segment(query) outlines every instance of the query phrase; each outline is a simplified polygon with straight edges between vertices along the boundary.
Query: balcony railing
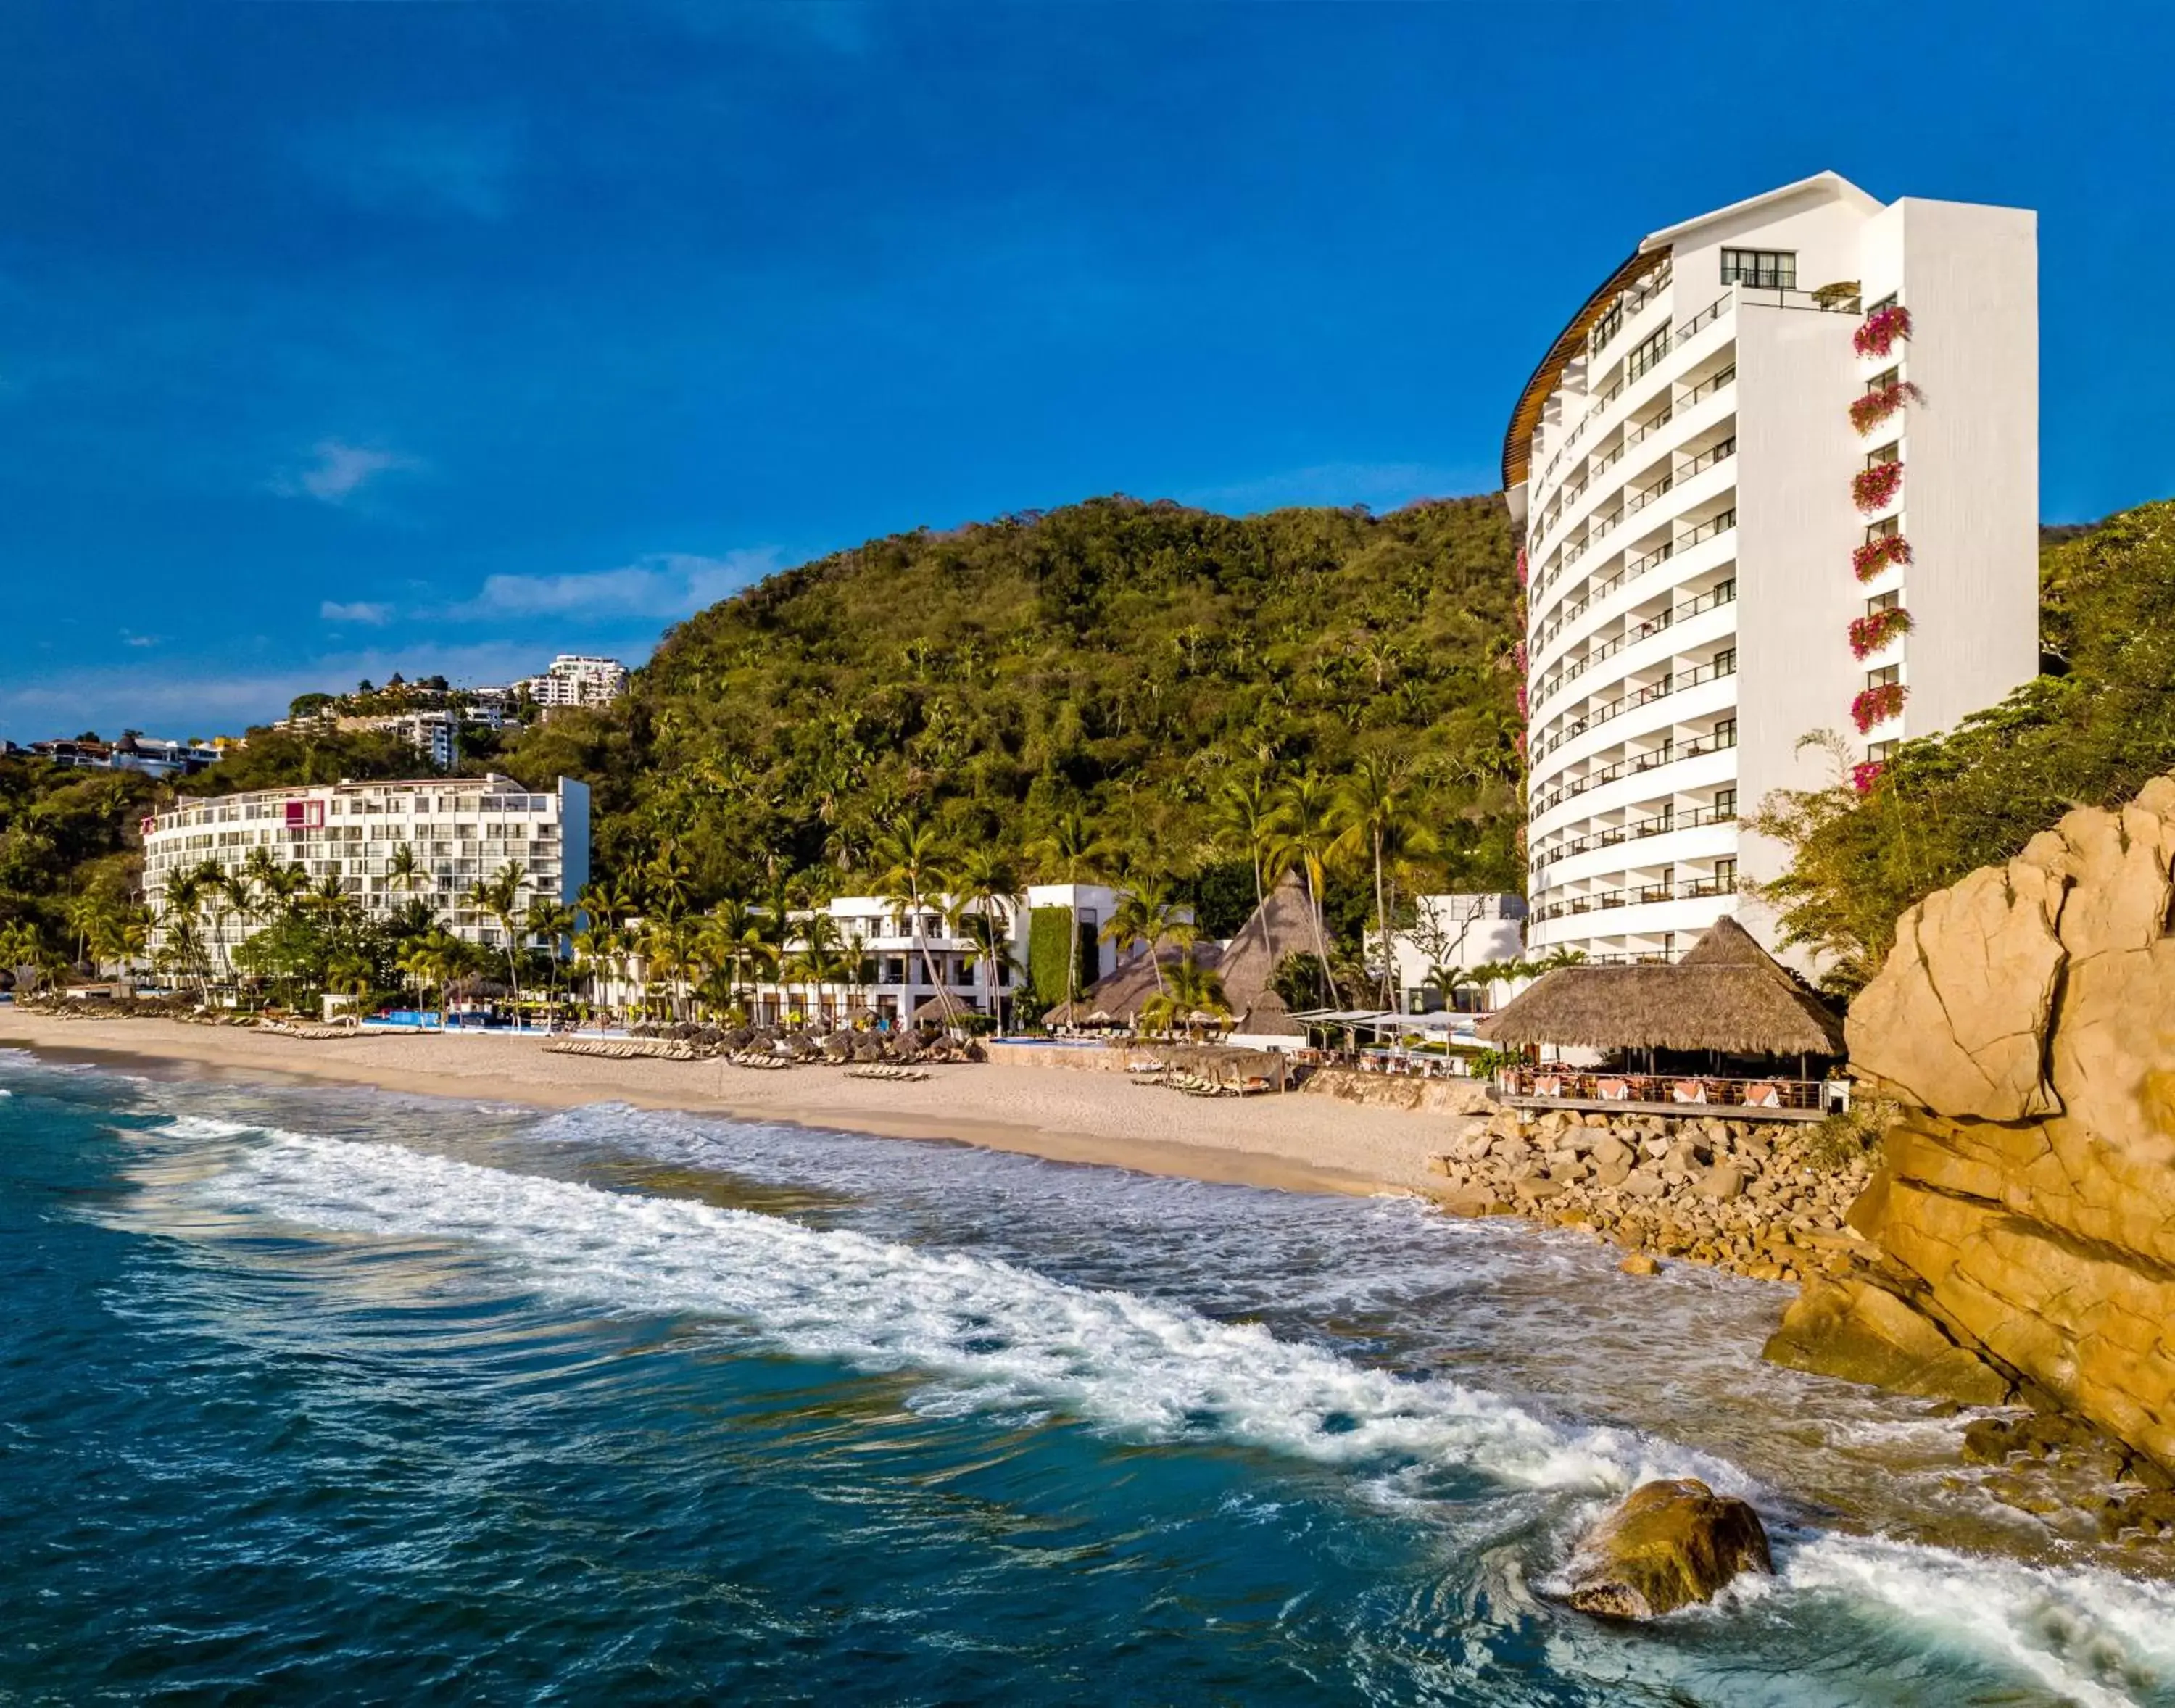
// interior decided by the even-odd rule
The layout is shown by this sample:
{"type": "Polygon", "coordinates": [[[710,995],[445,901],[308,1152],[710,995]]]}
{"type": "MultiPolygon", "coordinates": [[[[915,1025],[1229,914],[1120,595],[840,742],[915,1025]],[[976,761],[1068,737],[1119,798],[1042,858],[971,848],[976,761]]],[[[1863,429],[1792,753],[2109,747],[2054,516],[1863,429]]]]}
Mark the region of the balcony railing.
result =
{"type": "Polygon", "coordinates": [[[1531,919],[1539,922],[1633,906],[1737,894],[1738,882],[1733,873],[1726,877],[1708,877],[1630,887],[1571,897],[1534,908],[1531,919]]]}
{"type": "Polygon", "coordinates": [[[1711,664],[1662,677],[1659,681],[1619,697],[1565,724],[1532,750],[1534,760],[1546,757],[1570,740],[1630,713],[1672,694],[1735,675],[1736,664],[1733,650],[1711,664]]]}
{"type": "Polygon", "coordinates": [[[1680,746],[1668,740],[1653,752],[1629,756],[1562,785],[1531,802],[1528,816],[1537,817],[1593,789],[1630,776],[1642,774],[1669,764],[1733,749],[1738,745],[1734,727],[1680,746]]]}
{"type": "Polygon", "coordinates": [[[1683,830],[1736,822],[1738,814],[1733,805],[1728,807],[1705,807],[1679,813],[1668,811],[1554,844],[1535,854],[1534,868],[1539,871],[1563,859],[1683,830]]]}
{"type": "Polygon", "coordinates": [[[1533,689],[1531,703],[1533,708],[1592,667],[1627,648],[1668,629],[1674,624],[1734,600],[1737,593],[1733,577],[1691,601],[1667,610],[1594,649],[1581,658],[1559,665],[1533,689]]]}
{"type": "Polygon", "coordinates": [[[1733,299],[1728,292],[1676,330],[1675,338],[1679,344],[1684,343],[1729,312],[1733,299]]]}
{"type": "Polygon", "coordinates": [[[1733,382],[1737,376],[1736,366],[1732,363],[1689,391],[1683,400],[1682,406],[1689,409],[1722,388],[1733,382]]]}

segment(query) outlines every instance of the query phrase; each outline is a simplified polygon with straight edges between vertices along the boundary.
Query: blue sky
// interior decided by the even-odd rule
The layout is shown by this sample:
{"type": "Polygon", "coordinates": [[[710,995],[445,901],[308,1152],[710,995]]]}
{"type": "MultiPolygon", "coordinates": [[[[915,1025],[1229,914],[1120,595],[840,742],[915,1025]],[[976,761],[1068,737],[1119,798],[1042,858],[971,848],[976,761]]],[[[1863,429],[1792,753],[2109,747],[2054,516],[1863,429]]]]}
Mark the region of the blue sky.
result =
{"type": "Polygon", "coordinates": [[[2076,520],[2175,491],[2175,339],[2165,306],[2175,267],[2175,143],[2165,100],[2175,30],[2147,8],[1218,6],[235,4],[10,0],[0,23],[0,734],[19,740],[129,724],[174,736],[241,728],[301,691],[405,670],[497,680],[564,648],[645,655],[663,626],[772,568],[882,534],[1123,491],[1235,510],[1490,491],[1505,412],[1531,365],[1588,288],[1647,230],[1826,167],[1873,191],[2030,204],[2042,215],[2044,514],[2076,520]]]}

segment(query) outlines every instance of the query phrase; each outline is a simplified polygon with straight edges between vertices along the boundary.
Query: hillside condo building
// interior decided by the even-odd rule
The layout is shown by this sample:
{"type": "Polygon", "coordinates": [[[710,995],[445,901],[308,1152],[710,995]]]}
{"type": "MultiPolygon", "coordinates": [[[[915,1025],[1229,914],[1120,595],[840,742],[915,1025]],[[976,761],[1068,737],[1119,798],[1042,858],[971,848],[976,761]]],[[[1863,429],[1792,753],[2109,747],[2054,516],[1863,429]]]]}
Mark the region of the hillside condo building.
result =
{"type": "MultiPolygon", "coordinates": [[[[501,923],[468,900],[472,886],[514,864],[523,873],[519,911],[537,899],[571,905],[588,879],[589,798],[587,785],[561,777],[551,792],[534,792],[510,778],[491,776],[360,783],[267,789],[184,801],[143,821],[146,898],[155,919],[152,950],[168,952],[180,922],[167,905],[167,890],[179,874],[212,864],[238,876],[255,850],[264,849],[282,868],[299,865],[313,888],[334,881],[371,916],[382,919],[410,901],[426,899],[457,936],[491,947],[503,945],[501,923]],[[403,846],[412,852],[414,870],[404,876],[394,868],[403,846]]],[[[222,975],[232,970],[231,952],[264,923],[209,892],[191,923],[209,969],[222,975]]]]}
{"type": "Polygon", "coordinates": [[[1886,204],[1825,172],[1651,235],[1583,302],[1517,399],[1502,454],[1528,603],[1523,656],[1528,766],[1529,953],[1569,947],[1599,961],[1673,957],[1723,914],[1774,943],[1774,914],[1739,886],[1780,873],[1786,851],[1741,824],[1770,790],[1869,784],[1896,741],[1944,729],[2001,698],[2037,670],[2037,333],[2035,215],[2028,210],[1907,198],[1886,204]]]}

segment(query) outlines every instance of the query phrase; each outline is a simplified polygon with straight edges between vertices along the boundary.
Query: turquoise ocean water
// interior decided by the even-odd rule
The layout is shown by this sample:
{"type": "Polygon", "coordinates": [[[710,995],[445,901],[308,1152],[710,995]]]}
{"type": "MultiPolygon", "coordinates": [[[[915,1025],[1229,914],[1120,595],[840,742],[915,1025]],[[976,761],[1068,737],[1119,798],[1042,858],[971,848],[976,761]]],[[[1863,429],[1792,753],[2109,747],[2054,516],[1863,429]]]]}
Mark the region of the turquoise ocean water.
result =
{"type": "Polygon", "coordinates": [[[1992,1501],[1923,1406],[1759,1365],[1776,1290],[1690,1270],[1635,1282],[1579,1238],[1436,1217],[1403,1201],[1321,1199],[1163,1180],[952,1147],[605,1108],[555,1114],[334,1089],[146,1077],[0,1054],[0,1703],[1010,1703],[2175,1704],[2175,1590],[1992,1501]],[[1706,1608],[1631,1630],[1584,1621],[1549,1597],[1567,1542],[1613,1493],[1657,1472],[1692,1472],[1755,1499],[1775,1527],[1779,1575],[1706,1608]]]}

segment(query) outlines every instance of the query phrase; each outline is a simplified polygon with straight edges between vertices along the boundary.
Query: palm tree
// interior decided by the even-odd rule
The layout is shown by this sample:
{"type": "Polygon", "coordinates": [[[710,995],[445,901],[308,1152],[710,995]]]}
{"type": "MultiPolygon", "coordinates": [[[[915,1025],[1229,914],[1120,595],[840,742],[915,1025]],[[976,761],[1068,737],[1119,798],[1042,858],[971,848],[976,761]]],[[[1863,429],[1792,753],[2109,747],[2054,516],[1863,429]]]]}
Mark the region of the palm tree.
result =
{"type": "Polygon", "coordinates": [[[848,965],[835,919],[826,910],[811,913],[803,928],[800,943],[783,969],[784,978],[806,980],[810,999],[806,1012],[811,1024],[821,1005],[821,991],[823,986],[843,981],[848,965]]]}
{"type": "Polygon", "coordinates": [[[1301,870],[1309,896],[1312,927],[1321,973],[1333,1007],[1343,1006],[1332,971],[1323,924],[1324,894],[1327,865],[1336,835],[1332,822],[1332,797],[1329,784],[1318,771],[1310,768],[1286,781],[1277,793],[1277,813],[1281,832],[1277,859],[1301,870]]]}
{"type": "Polygon", "coordinates": [[[592,979],[592,995],[595,995],[594,980],[599,972],[611,973],[616,983],[622,948],[620,931],[600,918],[593,916],[594,922],[574,934],[572,946],[576,970],[592,979]]]}
{"type": "Polygon", "coordinates": [[[726,970],[735,997],[749,979],[751,971],[772,963],[775,954],[764,920],[737,898],[728,898],[702,919],[698,929],[698,953],[704,964],[726,970]]]}
{"type": "Polygon", "coordinates": [[[654,910],[671,918],[684,910],[692,884],[692,868],[674,846],[667,843],[642,867],[643,880],[654,910]]]}
{"type": "Polygon", "coordinates": [[[986,1011],[1001,1028],[1001,999],[997,979],[999,955],[1012,924],[1009,910],[1018,891],[1018,878],[1010,859],[987,846],[977,846],[964,852],[952,879],[952,897],[948,921],[952,930],[963,935],[978,935],[968,922],[978,919],[984,952],[977,956],[978,971],[985,979],[986,1011]]]}
{"type": "Polygon", "coordinates": [[[895,818],[877,837],[872,852],[880,870],[880,894],[886,902],[907,908],[911,920],[910,933],[948,1024],[952,1017],[952,1002],[948,990],[938,979],[924,926],[924,897],[933,890],[941,892],[945,884],[941,868],[946,852],[936,828],[917,815],[907,814],[895,818]]]}
{"type": "Polygon", "coordinates": [[[1153,1029],[1169,1030],[1181,1022],[1191,1030],[1195,1023],[1193,1017],[1204,1013],[1229,1020],[1232,1013],[1220,977],[1213,969],[1200,966],[1190,951],[1172,968],[1169,987],[1142,1004],[1142,1018],[1153,1029]]]}
{"type": "Polygon", "coordinates": [[[277,906],[283,914],[293,912],[309,882],[306,869],[298,863],[282,865],[271,858],[268,849],[253,849],[250,861],[245,865],[245,873],[264,896],[265,901],[277,906]]]}
{"type": "MultiPolygon", "coordinates": [[[[1277,800],[1261,774],[1251,778],[1229,781],[1219,792],[1214,805],[1214,822],[1218,841],[1225,847],[1243,851],[1250,861],[1256,896],[1256,912],[1262,916],[1265,935],[1271,931],[1264,905],[1273,879],[1271,873],[1279,839],[1277,800]]],[[[1273,968],[1277,953],[1272,934],[1266,941],[1270,963],[1273,968]]]]}
{"type": "Polygon", "coordinates": [[[560,970],[562,963],[561,946],[574,930],[577,917],[574,910],[561,902],[540,896],[530,901],[523,925],[526,935],[543,938],[546,944],[551,1006],[556,1009],[560,970]]]}
{"type": "Polygon", "coordinates": [[[442,1033],[447,1025],[447,986],[454,964],[444,945],[444,933],[414,942],[398,959],[399,970],[416,985],[419,1002],[434,986],[439,991],[438,1016],[442,1033]]]}
{"type": "Polygon", "coordinates": [[[1135,941],[1144,944],[1159,995],[1165,989],[1159,955],[1160,948],[1168,943],[1188,947],[1199,935],[1190,917],[1183,914],[1166,881],[1156,877],[1137,881],[1120,901],[1101,935],[1120,944],[1135,941]]]}
{"type": "Polygon", "coordinates": [[[1060,874],[1068,889],[1068,941],[1065,1004],[1066,1024],[1072,1022],[1074,1001],[1080,987],[1078,963],[1079,950],[1078,885],[1095,875],[1107,851],[1107,845],[1077,806],[1066,808],[1028,852],[1029,858],[1060,874]]]}
{"type": "Polygon", "coordinates": [[[506,952],[518,1024],[521,996],[518,964],[522,892],[527,876],[518,861],[509,860],[489,879],[478,879],[464,897],[477,912],[491,915],[507,935],[506,952]]]}
{"type": "Polygon", "coordinates": [[[1410,794],[1410,767],[1396,756],[1378,751],[1363,754],[1336,798],[1332,819],[1341,827],[1331,853],[1370,861],[1376,908],[1377,939],[1383,958],[1381,998],[1386,1006],[1391,1006],[1395,956],[1391,935],[1388,867],[1393,862],[1408,860],[1432,850],[1435,839],[1414,813],[1410,794]]]}

